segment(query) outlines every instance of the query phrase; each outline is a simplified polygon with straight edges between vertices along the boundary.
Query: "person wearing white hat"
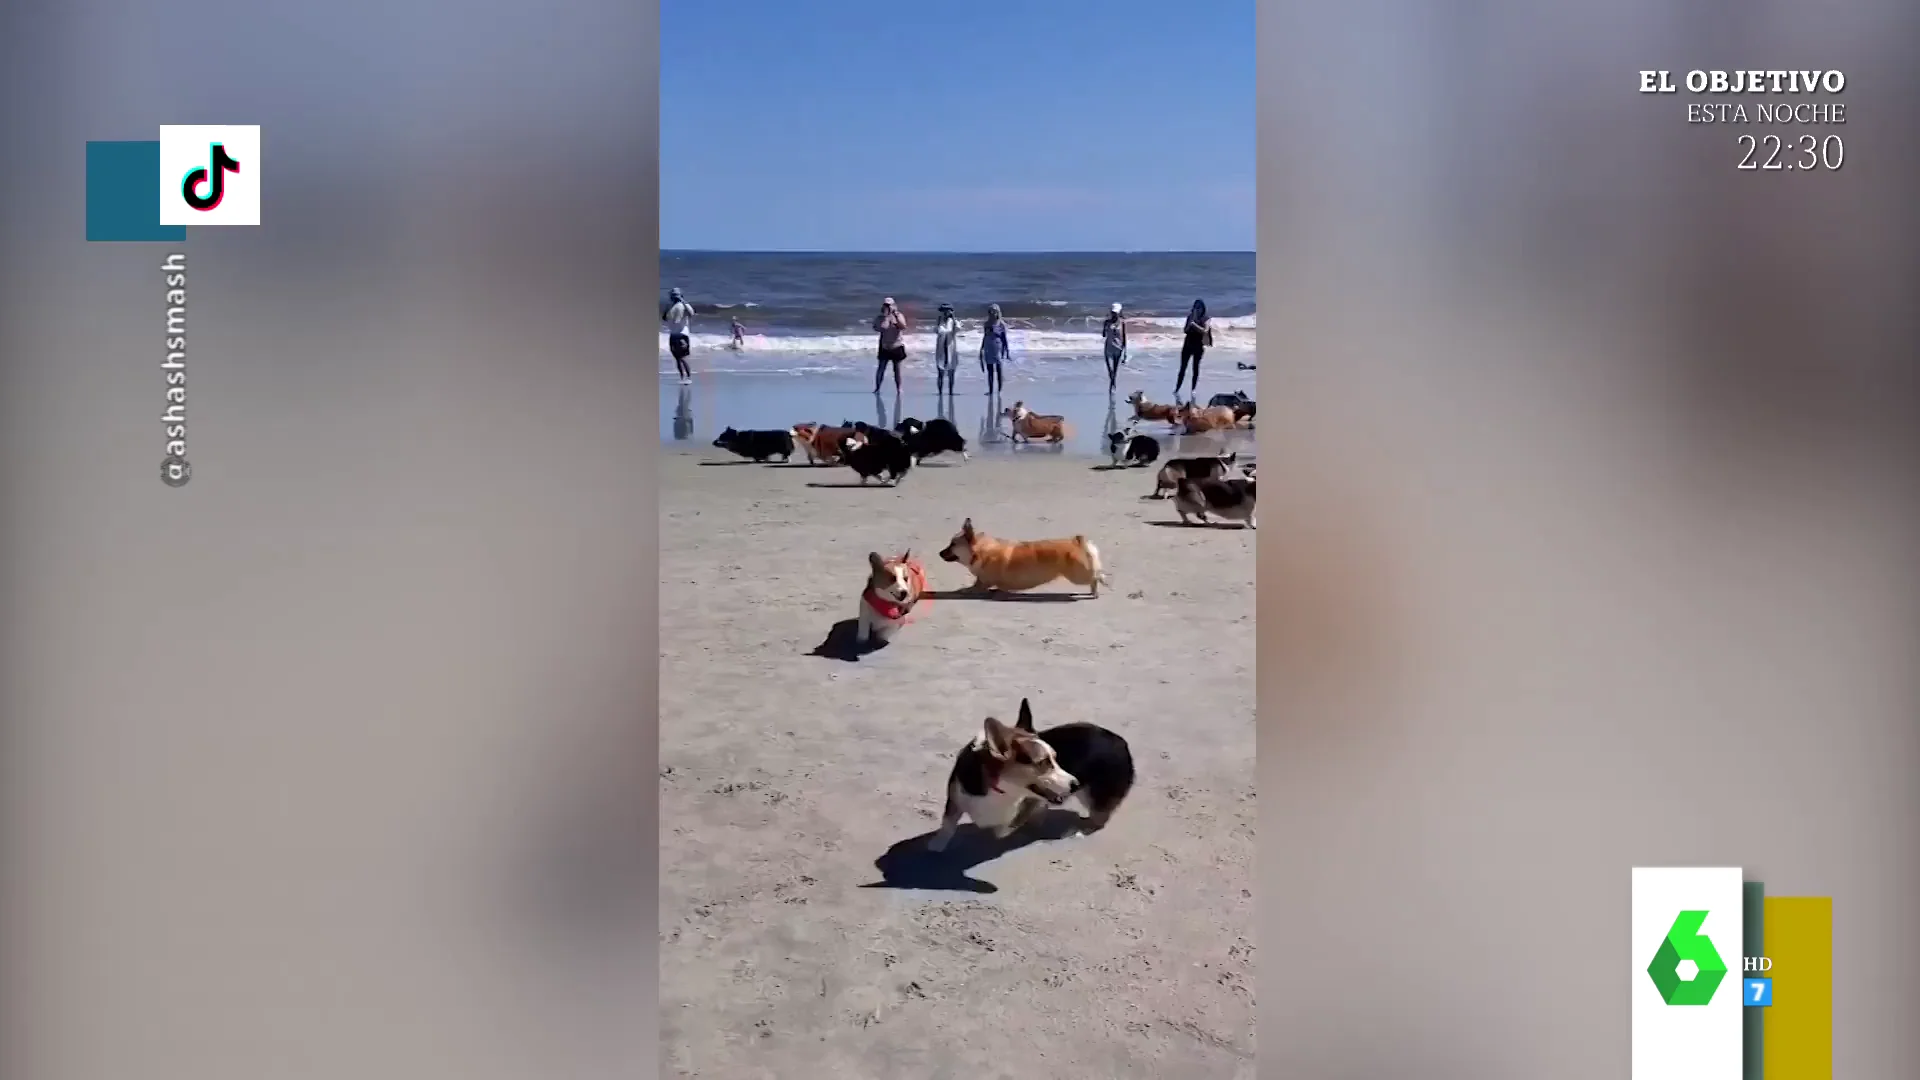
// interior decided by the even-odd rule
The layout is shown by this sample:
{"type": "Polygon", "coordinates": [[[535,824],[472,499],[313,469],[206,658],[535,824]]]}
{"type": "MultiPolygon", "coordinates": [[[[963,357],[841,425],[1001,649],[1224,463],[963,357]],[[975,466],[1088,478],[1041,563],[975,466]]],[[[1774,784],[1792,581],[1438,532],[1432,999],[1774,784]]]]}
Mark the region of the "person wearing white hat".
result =
{"type": "Polygon", "coordinates": [[[691,371],[688,359],[691,348],[691,323],[695,313],[693,307],[684,298],[680,288],[670,289],[668,305],[662,310],[662,321],[669,326],[669,347],[682,385],[691,384],[691,371]]]}
{"type": "Polygon", "coordinates": [[[1109,378],[1110,395],[1117,389],[1117,377],[1120,366],[1124,364],[1127,345],[1127,328],[1122,313],[1122,304],[1116,302],[1112,304],[1110,313],[1102,327],[1105,359],[1109,378]]]}
{"type": "Polygon", "coordinates": [[[886,369],[891,365],[896,392],[901,389],[900,363],[908,356],[903,338],[907,323],[891,296],[883,300],[882,309],[873,322],[873,328],[878,334],[877,363],[875,377],[874,393],[879,395],[886,369]]]}

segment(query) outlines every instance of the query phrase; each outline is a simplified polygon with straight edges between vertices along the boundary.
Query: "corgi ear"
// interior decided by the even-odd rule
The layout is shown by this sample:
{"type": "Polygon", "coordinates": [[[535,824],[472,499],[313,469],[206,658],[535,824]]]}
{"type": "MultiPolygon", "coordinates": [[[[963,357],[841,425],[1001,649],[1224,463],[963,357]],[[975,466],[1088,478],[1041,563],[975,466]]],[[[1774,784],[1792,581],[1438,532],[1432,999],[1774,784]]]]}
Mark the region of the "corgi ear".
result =
{"type": "Polygon", "coordinates": [[[909,561],[911,556],[911,548],[904,550],[898,561],[902,563],[905,563],[909,561]]]}
{"type": "Polygon", "coordinates": [[[1016,728],[1030,733],[1034,731],[1034,725],[1032,712],[1028,699],[1022,698],[1016,728]]]}
{"type": "Polygon", "coordinates": [[[985,746],[989,753],[996,758],[1004,758],[1010,755],[1015,736],[1013,730],[996,718],[989,717],[984,721],[985,746]]]}
{"type": "Polygon", "coordinates": [[[884,568],[885,561],[879,553],[875,552],[869,552],[869,559],[870,567],[877,572],[884,568]]]}
{"type": "Polygon", "coordinates": [[[974,527],[970,517],[963,521],[961,529],[962,535],[971,538],[974,534],[974,527]]]}

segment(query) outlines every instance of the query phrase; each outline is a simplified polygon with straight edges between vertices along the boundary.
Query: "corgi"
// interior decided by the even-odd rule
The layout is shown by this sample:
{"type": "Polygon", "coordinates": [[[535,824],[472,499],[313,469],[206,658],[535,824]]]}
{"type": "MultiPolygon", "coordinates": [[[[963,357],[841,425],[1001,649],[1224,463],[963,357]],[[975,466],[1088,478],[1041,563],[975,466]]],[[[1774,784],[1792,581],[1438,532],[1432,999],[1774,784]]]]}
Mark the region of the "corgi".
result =
{"type": "Polygon", "coordinates": [[[728,426],[713,442],[713,446],[731,451],[739,456],[762,464],[776,455],[784,464],[795,450],[795,440],[791,431],[764,430],[740,431],[728,426]]]}
{"type": "Polygon", "coordinates": [[[1150,436],[1135,434],[1130,426],[1125,429],[1107,434],[1109,451],[1114,466],[1138,466],[1153,463],[1158,457],[1160,449],[1158,440],[1150,436]]]}
{"type": "Polygon", "coordinates": [[[915,460],[905,443],[896,435],[872,427],[842,440],[840,459],[858,474],[862,485],[884,473],[888,482],[896,486],[912,468],[915,460]]]}
{"type": "Polygon", "coordinates": [[[1198,434],[1233,428],[1240,424],[1240,419],[1232,407],[1196,407],[1191,404],[1183,407],[1178,422],[1184,425],[1187,434],[1198,434]]]}
{"type": "Polygon", "coordinates": [[[1231,408],[1237,420],[1250,422],[1257,414],[1257,403],[1243,391],[1235,391],[1231,393],[1217,394],[1210,399],[1209,406],[1215,408],[1222,407],[1231,408]]]}
{"type": "Polygon", "coordinates": [[[1111,583],[1103,568],[1099,549],[1083,536],[1033,541],[1001,541],[975,529],[969,517],[947,547],[938,553],[942,560],[968,569],[975,578],[972,588],[978,591],[1028,591],[1061,578],[1089,588],[1089,595],[1097,597],[1101,583],[1111,583]]]}
{"type": "Polygon", "coordinates": [[[1237,459],[1237,450],[1224,455],[1170,459],[1157,471],[1155,489],[1147,498],[1158,499],[1165,497],[1165,493],[1174,491],[1183,479],[1227,478],[1237,459]]]}
{"type": "Polygon", "coordinates": [[[905,441],[917,462],[940,453],[958,453],[963,460],[968,459],[967,442],[952,422],[942,416],[923,423],[915,418],[903,418],[894,429],[905,441]]]}
{"type": "Polygon", "coordinates": [[[840,462],[843,441],[851,436],[857,438],[863,446],[866,437],[856,432],[851,424],[840,427],[831,427],[815,423],[796,424],[791,430],[796,443],[807,456],[809,464],[836,464],[840,462]]]}
{"type": "Polygon", "coordinates": [[[1238,521],[1250,529],[1256,529],[1256,479],[1247,477],[1220,479],[1187,479],[1180,481],[1174,496],[1174,506],[1183,524],[1188,524],[1190,515],[1205,524],[1211,515],[1227,521],[1238,521]]]}
{"type": "Polygon", "coordinates": [[[1070,427],[1063,416],[1037,414],[1028,409],[1023,402],[1017,402],[1001,414],[1010,421],[1011,441],[1032,441],[1039,438],[1054,443],[1062,443],[1070,434],[1070,427]]]}
{"type": "Polygon", "coordinates": [[[1173,405],[1159,404],[1148,401],[1143,390],[1137,390],[1125,400],[1134,407],[1135,420],[1152,420],[1170,423],[1177,423],[1178,406],[1173,405]]]}
{"type": "Polygon", "coordinates": [[[1093,724],[1072,723],[1036,733],[1030,703],[1023,698],[1016,725],[1009,727],[995,718],[986,719],[981,734],[959,752],[948,779],[941,825],[926,846],[935,853],[946,849],[964,818],[991,831],[997,839],[1005,839],[1032,819],[1043,806],[1060,806],[1076,798],[1085,812],[1078,831],[1089,834],[1103,829],[1131,790],[1136,775],[1128,744],[1119,735],[1093,724]]]}
{"type": "Polygon", "coordinates": [[[909,550],[895,559],[886,559],[876,552],[869,553],[870,576],[858,602],[856,641],[861,647],[887,643],[897,630],[904,625],[926,590],[924,570],[913,560],[909,550]]]}

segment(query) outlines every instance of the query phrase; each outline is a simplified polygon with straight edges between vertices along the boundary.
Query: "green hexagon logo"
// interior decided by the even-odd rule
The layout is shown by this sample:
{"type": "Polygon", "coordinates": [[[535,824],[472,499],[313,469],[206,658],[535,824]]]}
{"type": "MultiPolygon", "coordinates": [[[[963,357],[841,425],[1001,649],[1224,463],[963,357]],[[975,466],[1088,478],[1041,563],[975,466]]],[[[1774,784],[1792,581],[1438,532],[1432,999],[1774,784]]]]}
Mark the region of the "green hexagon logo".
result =
{"type": "Polygon", "coordinates": [[[1654,956],[1647,970],[1661,997],[1669,1005],[1700,1006],[1709,1004],[1728,969],[1710,939],[1699,931],[1709,912],[1697,910],[1681,911],[1654,956]],[[1692,963],[1696,971],[1690,980],[1681,975],[1682,962],[1692,963]]]}

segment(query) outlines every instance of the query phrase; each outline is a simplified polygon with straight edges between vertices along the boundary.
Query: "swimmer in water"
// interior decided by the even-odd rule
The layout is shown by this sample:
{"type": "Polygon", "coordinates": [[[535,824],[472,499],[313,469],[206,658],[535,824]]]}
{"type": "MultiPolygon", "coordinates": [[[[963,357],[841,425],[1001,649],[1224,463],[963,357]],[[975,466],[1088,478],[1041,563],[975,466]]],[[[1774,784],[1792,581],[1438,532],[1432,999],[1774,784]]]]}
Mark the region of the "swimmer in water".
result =
{"type": "Polygon", "coordinates": [[[745,329],[735,315],[730,321],[732,340],[731,347],[737,351],[744,347],[745,329]]]}

